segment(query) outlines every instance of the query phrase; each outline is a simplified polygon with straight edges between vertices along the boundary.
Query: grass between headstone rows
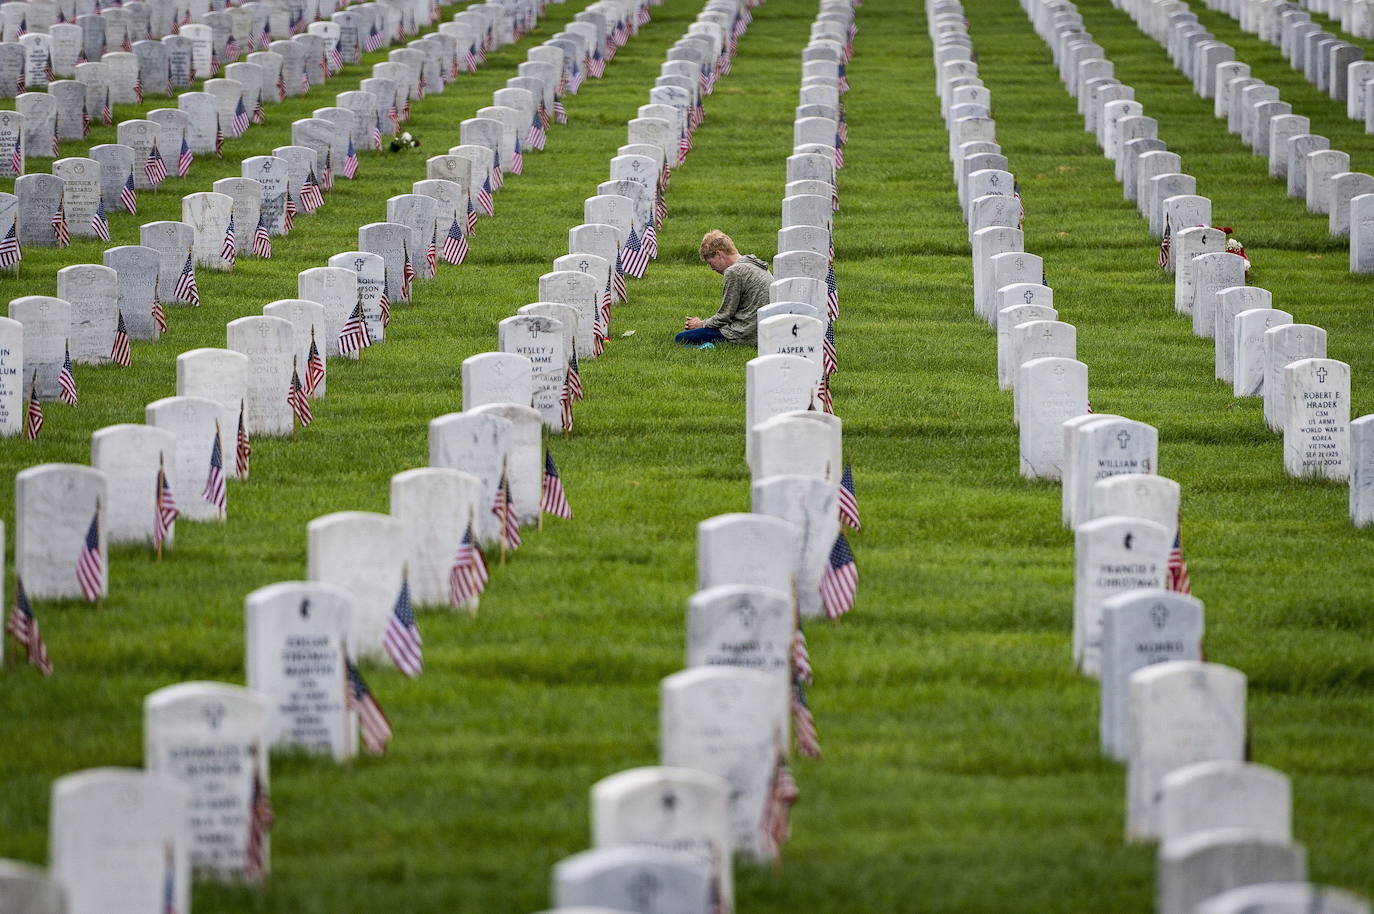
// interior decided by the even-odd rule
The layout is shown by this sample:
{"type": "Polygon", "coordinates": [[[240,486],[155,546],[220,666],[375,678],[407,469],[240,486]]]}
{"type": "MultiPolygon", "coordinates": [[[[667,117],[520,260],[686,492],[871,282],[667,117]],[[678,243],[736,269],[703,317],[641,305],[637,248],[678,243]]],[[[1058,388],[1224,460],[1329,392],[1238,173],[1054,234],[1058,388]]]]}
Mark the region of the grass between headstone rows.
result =
{"type": "MultiPolygon", "coordinates": [[[[862,575],[857,609],[841,624],[807,628],[818,681],[810,696],[826,756],[794,763],[802,793],[782,870],[739,869],[738,909],[871,911],[1150,910],[1153,848],[1122,845],[1123,771],[1097,753],[1096,685],[1071,672],[1072,536],[1059,527],[1059,487],[1020,479],[1009,395],[996,391],[993,334],[972,315],[967,232],[958,217],[922,18],[909,4],[870,0],[860,10],[836,243],[842,309],[835,397],[858,484],[866,531],[852,538],[862,575]]],[[[773,255],[800,63],[814,3],[767,0],[741,44],[733,73],[718,85],[689,163],[674,175],[661,256],[616,312],[608,355],[583,367],[586,393],[571,440],[552,444],[577,516],[546,524],[493,579],[479,617],[422,612],[428,671],[416,682],[375,666],[368,675],[397,732],[390,754],[342,768],[312,758],[273,758],[274,872],[266,890],[197,885],[196,911],[536,911],[547,905],[550,865],[588,845],[587,790],[598,777],[657,760],[658,680],[682,666],[685,601],[694,587],[695,523],[750,504],[742,451],[744,349],[682,350],[669,342],[683,315],[711,312],[720,283],[694,256],[702,232],[723,227],[749,252],[773,255]]],[[[1370,779],[1369,536],[1348,527],[1344,487],[1285,480],[1279,439],[1264,430],[1258,407],[1211,381],[1211,351],[1172,310],[1172,286],[1156,271],[1151,239],[1081,124],[1025,14],[1010,0],[970,4],[971,28],[1003,144],[1027,200],[1026,249],[1042,255],[1064,319],[1077,324],[1095,407],[1159,425],[1162,471],[1183,484],[1185,538],[1197,595],[1208,604],[1208,655],[1249,675],[1255,758],[1294,777],[1296,836],[1308,845],[1313,876],[1374,894],[1362,853],[1374,841],[1370,779]]],[[[83,766],[142,763],[141,700],[152,689],[188,679],[243,681],[242,597],[252,588],[305,575],[305,523],[335,509],[387,510],[389,476],[426,462],[426,421],[458,407],[460,360],[495,347],[497,321],[528,301],[593,193],[669,46],[701,8],[695,0],[669,0],[598,80],[567,100],[571,119],[497,198],[497,219],[482,221],[468,263],[424,284],[361,364],[331,363],[330,394],[296,442],[256,440],[252,481],[231,486],[228,525],[179,524],[177,548],[159,565],[143,550],[115,549],[110,597],[101,608],[42,602],[37,608],[58,672],[47,682],[11,662],[4,672],[0,855],[44,861],[50,781],[83,766]]],[[[338,182],[326,208],[278,244],[274,262],[243,261],[230,277],[201,272],[202,309],[174,309],[164,342],[135,344],[133,369],[78,368],[81,407],[50,406],[43,438],[0,445],[3,476],[43,461],[89,462],[89,433],[109,423],[141,421],[144,403],[172,393],[176,353],[223,342],[223,322],[295,293],[295,273],[356,245],[356,226],[383,218],[385,197],[405,192],[525,54],[577,10],[551,6],[539,31],[414,110],[420,151],[364,159],[358,182],[338,182]]],[[[1345,252],[1212,117],[1156,46],[1104,2],[1081,4],[1090,29],[1252,256],[1277,305],[1329,329],[1331,354],[1353,364],[1356,414],[1370,410],[1366,283],[1345,273],[1345,252]]],[[[233,157],[287,143],[289,124],[365,74],[357,66],[310,96],[269,109],[269,124],[226,146],[233,157]]],[[[114,218],[115,243],[135,243],[137,221],[179,217],[179,195],[238,171],[228,159],[142,200],[140,219],[114,218]]],[[[79,241],[69,252],[28,252],[22,281],[0,280],[10,296],[51,291],[56,266],[98,258],[102,245],[79,241]]],[[[13,488],[0,485],[0,515],[13,522],[13,488]]]]}

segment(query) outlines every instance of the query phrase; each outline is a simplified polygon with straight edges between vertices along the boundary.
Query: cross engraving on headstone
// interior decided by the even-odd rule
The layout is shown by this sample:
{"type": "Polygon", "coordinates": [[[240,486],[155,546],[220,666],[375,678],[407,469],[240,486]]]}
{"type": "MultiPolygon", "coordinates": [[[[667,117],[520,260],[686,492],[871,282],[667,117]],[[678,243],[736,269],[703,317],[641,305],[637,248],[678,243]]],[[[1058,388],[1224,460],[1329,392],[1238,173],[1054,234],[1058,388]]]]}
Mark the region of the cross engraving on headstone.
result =
{"type": "Polygon", "coordinates": [[[303,599],[299,611],[300,616],[303,618],[310,618],[310,603],[309,599],[303,599]]]}
{"type": "Polygon", "coordinates": [[[1170,614],[1170,610],[1162,603],[1157,603],[1150,611],[1150,617],[1156,629],[1162,629],[1168,621],[1170,614]]]}
{"type": "Polygon", "coordinates": [[[223,704],[218,702],[214,702],[206,705],[202,709],[202,715],[206,720],[212,730],[217,730],[227,711],[223,704]]]}
{"type": "Polygon", "coordinates": [[[1122,429],[1116,436],[1120,449],[1125,449],[1127,448],[1132,437],[1129,431],[1122,429]]]}
{"type": "Polygon", "coordinates": [[[1052,339],[1054,335],[1053,328],[1048,326],[1044,330],[1042,334],[1042,338],[1048,341],[1052,339]]]}
{"type": "Polygon", "coordinates": [[[1026,304],[1030,304],[1034,298],[1034,292],[1028,290],[1023,293],[1023,298],[1026,304]]]}
{"type": "Polygon", "coordinates": [[[1327,378],[1329,371],[1323,366],[1317,369],[1316,373],[1319,383],[1324,384],[1327,378]]]}

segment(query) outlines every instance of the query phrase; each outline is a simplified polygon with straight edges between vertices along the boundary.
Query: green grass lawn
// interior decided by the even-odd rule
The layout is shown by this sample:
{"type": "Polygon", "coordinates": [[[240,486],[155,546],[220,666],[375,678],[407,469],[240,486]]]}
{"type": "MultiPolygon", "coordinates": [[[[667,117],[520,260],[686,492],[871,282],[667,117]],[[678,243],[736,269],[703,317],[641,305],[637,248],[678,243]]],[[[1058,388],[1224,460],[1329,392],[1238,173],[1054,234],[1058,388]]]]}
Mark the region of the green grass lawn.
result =
{"type": "MultiPolygon", "coordinates": [[[[1150,911],[1155,848],[1123,844],[1124,770],[1098,754],[1096,685],[1071,669],[1072,535],[1059,525],[1059,487],[1020,479],[1010,393],[996,390],[994,334],[972,312],[971,269],[936,98],[925,22],[915,3],[865,0],[846,102],[851,128],[835,234],[842,312],[835,393],[866,525],[852,540],[861,575],[858,604],[840,624],[809,626],[823,759],[793,763],[802,794],[780,870],[739,867],[739,911],[1150,911]]],[[[366,672],[396,731],[389,755],[343,767],[307,757],[273,758],[273,876],[264,890],[198,884],[196,912],[533,912],[547,906],[551,864],[589,845],[588,788],[601,776],[657,761],[658,680],[681,668],[698,521],[750,505],[743,447],[744,348],[682,349],[670,342],[684,315],[712,311],[721,282],[695,256],[701,234],[722,227],[748,252],[773,256],[803,48],[815,3],[767,0],[712,98],[688,163],[674,175],[660,257],[617,310],[608,354],[582,367],[586,394],[572,439],[553,446],[576,518],[550,521],[493,577],[479,615],[422,613],[427,672],[416,682],[377,666],[366,672]]],[[[1003,145],[1027,206],[1026,250],[1042,255],[1062,319],[1076,324],[1094,407],[1159,427],[1161,472],[1182,483],[1184,536],[1196,595],[1207,604],[1207,657],[1247,673],[1254,758],[1293,777],[1296,838],[1307,845],[1312,877],[1374,896],[1374,769],[1371,534],[1348,525],[1345,487],[1284,478],[1280,438],[1264,430],[1258,400],[1236,400],[1212,375],[1212,350],[1173,309],[1173,283],[1155,268],[1155,245],[1087,133],[1043,46],[1014,0],[976,0],[966,10],[1003,145]]],[[[243,597],[258,586],[304,577],[307,521],[338,509],[387,510],[389,476],[427,462],[427,420],[459,408],[461,359],[496,347],[496,323],[536,297],[538,278],[561,253],[665,56],[701,8],[699,0],[668,0],[606,71],[566,101],[570,119],[497,197],[497,218],[481,222],[468,263],[423,284],[361,363],[332,362],[328,396],[297,441],[257,439],[250,483],[230,485],[228,525],[180,524],[175,551],[158,565],[146,550],[114,549],[110,598],[99,608],[41,601],[36,608],[58,673],[47,682],[12,661],[0,675],[0,856],[44,862],[51,780],[87,766],[142,764],[142,697],[184,679],[243,682],[243,597]]],[[[538,30],[413,109],[421,150],[363,158],[358,181],[338,181],[326,207],[276,244],[273,262],[242,261],[232,276],[201,271],[202,308],[169,308],[170,334],[158,344],[135,343],[132,369],[78,367],[81,407],[50,406],[42,438],[0,443],[0,477],[48,460],[88,463],[90,433],[110,423],[142,421],[144,403],[174,393],[174,356],[196,346],[223,346],[225,322],[296,294],[296,274],[356,245],[356,226],[384,218],[384,200],[423,178],[424,159],[458,142],[458,123],[484,105],[526,54],[584,5],[550,6],[538,30]]],[[[1355,416],[1374,410],[1368,280],[1346,273],[1346,245],[1281,189],[1126,15],[1102,0],[1084,0],[1084,21],[1214,206],[1215,221],[1235,227],[1276,305],[1329,330],[1329,354],[1352,364],[1355,416]]],[[[238,172],[238,159],[289,142],[289,124],[367,75],[358,65],[307,96],[268,109],[268,121],[142,203],[140,218],[113,217],[114,243],[136,243],[138,221],[179,218],[181,195],[238,172]]],[[[1208,25],[1367,171],[1361,128],[1226,18],[1198,9],[1208,25]]],[[[101,244],[81,241],[65,252],[27,250],[22,280],[0,279],[6,297],[53,292],[56,267],[100,258],[101,244]]],[[[2,486],[0,510],[13,540],[13,488],[2,486]]],[[[113,141],[113,128],[93,128],[90,143],[113,141]]]]}

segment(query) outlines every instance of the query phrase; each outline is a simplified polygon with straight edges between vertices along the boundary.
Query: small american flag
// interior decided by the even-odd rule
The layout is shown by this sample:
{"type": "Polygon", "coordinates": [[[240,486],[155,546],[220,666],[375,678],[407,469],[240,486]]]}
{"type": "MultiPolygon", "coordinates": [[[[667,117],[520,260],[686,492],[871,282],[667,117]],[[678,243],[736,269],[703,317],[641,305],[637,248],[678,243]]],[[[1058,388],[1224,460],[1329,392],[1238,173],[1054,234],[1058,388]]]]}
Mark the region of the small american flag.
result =
{"type": "Polygon", "coordinates": [[[416,274],[410,259],[408,251],[408,245],[403,244],[403,278],[400,292],[402,301],[409,301],[411,297],[412,284],[416,274]]]}
{"type": "Polygon", "coordinates": [[[582,384],[580,377],[580,371],[575,346],[569,362],[567,373],[567,386],[574,400],[582,400],[584,396],[582,384]]]}
{"type": "Polygon", "coordinates": [[[231,63],[237,61],[241,54],[240,46],[235,38],[231,34],[226,44],[224,58],[231,63]]]}
{"type": "Polygon", "coordinates": [[[657,231],[654,224],[655,220],[651,217],[646,224],[642,237],[643,248],[646,256],[652,259],[656,259],[658,254],[657,237],[657,231]]]}
{"type": "Polygon", "coordinates": [[[827,326],[823,341],[822,351],[823,363],[823,374],[828,376],[838,371],[835,345],[834,322],[830,321],[827,326]]]}
{"type": "Polygon", "coordinates": [[[655,210],[656,220],[661,227],[668,213],[668,208],[665,197],[661,192],[656,192],[655,210]]]}
{"type": "Polygon", "coordinates": [[[246,406],[245,401],[241,399],[240,411],[238,421],[236,447],[236,477],[242,480],[248,479],[250,470],[250,462],[252,451],[251,443],[246,428],[245,418],[246,406]]]}
{"type": "Polygon", "coordinates": [[[17,219],[11,225],[0,244],[0,267],[16,267],[22,259],[22,253],[16,234],[17,219]]]}
{"type": "Polygon", "coordinates": [[[131,214],[137,214],[138,209],[134,181],[134,175],[132,169],[120,192],[120,202],[124,209],[131,214]]]}
{"type": "Polygon", "coordinates": [[[129,367],[131,363],[131,346],[125,322],[122,315],[122,309],[117,314],[117,324],[110,358],[113,362],[123,367],[129,367]]]}
{"type": "Polygon", "coordinates": [[[144,164],[145,175],[152,188],[156,190],[167,176],[166,164],[155,141],[150,149],[144,164]]]}
{"type": "Polygon", "coordinates": [[[385,275],[384,271],[384,280],[379,295],[378,304],[382,325],[384,329],[389,327],[391,318],[390,301],[386,290],[385,275]]]}
{"type": "Polygon", "coordinates": [[[33,613],[20,578],[16,577],[16,591],[15,602],[7,622],[6,629],[13,638],[26,649],[28,661],[45,677],[52,675],[53,667],[40,632],[39,625],[33,613]]]}
{"type": "Polygon", "coordinates": [[[601,79],[604,74],[605,65],[600,48],[594,49],[589,68],[590,74],[593,78],[601,79]]]}
{"type": "Polygon", "coordinates": [[[792,698],[791,702],[798,748],[801,754],[809,758],[818,758],[821,754],[818,731],[811,711],[805,697],[805,686],[795,677],[792,684],[792,698]]]}
{"type": "Polygon", "coordinates": [[[359,162],[355,147],[350,136],[344,162],[342,168],[342,173],[345,178],[350,180],[354,178],[358,168],[359,162]]]}
{"type": "Polygon", "coordinates": [[[560,124],[566,124],[568,120],[566,109],[562,101],[561,96],[556,96],[554,100],[554,119],[560,124]]]}
{"type": "Polygon", "coordinates": [[[323,170],[320,177],[320,188],[325,191],[332,190],[333,186],[332,151],[332,147],[326,149],[325,161],[323,170]]]}
{"type": "Polygon", "coordinates": [[[1171,551],[1168,558],[1167,568],[1168,572],[1168,589],[1172,591],[1187,594],[1191,593],[1190,577],[1187,564],[1181,544],[1181,516],[1171,551]]]}
{"type": "Polygon", "coordinates": [[[813,683],[813,672],[810,661],[807,641],[799,617],[796,622],[791,655],[791,664],[793,679],[808,684],[813,683]]]}
{"type": "Polygon", "coordinates": [[[212,52],[210,61],[209,78],[214,78],[218,76],[221,64],[217,51],[212,46],[212,52]]]}
{"type": "Polygon", "coordinates": [[[469,72],[475,71],[478,66],[475,45],[470,45],[464,55],[464,65],[469,72]]]}
{"type": "Polygon", "coordinates": [[[308,352],[304,390],[306,396],[313,397],[326,378],[325,362],[320,353],[316,342],[314,330],[312,325],[310,348],[308,352]]]}
{"type": "Polygon", "coordinates": [[[261,95],[256,99],[254,109],[251,115],[251,123],[260,125],[265,124],[266,120],[261,95]]]}
{"type": "Polygon", "coordinates": [[[252,793],[248,817],[248,833],[245,851],[244,874],[245,878],[251,881],[259,881],[265,874],[265,863],[264,850],[267,834],[276,820],[268,792],[262,782],[261,776],[254,761],[252,793]]]}
{"type": "Polygon", "coordinates": [[[301,384],[297,370],[293,362],[293,375],[287,396],[287,400],[293,412],[294,418],[299,421],[302,427],[307,427],[313,420],[313,415],[307,397],[301,384]]]}
{"type": "Polygon", "coordinates": [[[572,510],[566,498],[565,492],[550,451],[546,447],[546,457],[542,482],[541,511],[561,518],[570,519],[572,515],[572,510]]]}
{"type": "Polygon", "coordinates": [[[371,755],[383,755],[392,736],[392,731],[387,717],[363,679],[356,665],[350,660],[346,660],[348,685],[347,700],[348,707],[356,713],[364,747],[371,755]]]}
{"type": "MultiPolygon", "coordinates": [[[[827,414],[834,415],[833,395],[830,388],[829,375],[822,373],[817,388],[816,399],[820,402],[823,411],[827,414]]],[[[810,409],[814,409],[813,405],[810,409]]]]}
{"type": "Polygon", "coordinates": [[[26,406],[25,431],[27,440],[35,440],[43,427],[44,418],[41,406],[38,399],[36,377],[38,372],[34,371],[31,381],[31,391],[26,406]]]}
{"type": "Polygon", "coordinates": [[[102,240],[107,242],[110,241],[109,225],[102,198],[98,202],[97,209],[91,219],[90,225],[93,232],[102,240]]]}
{"type": "Polygon", "coordinates": [[[637,279],[643,278],[644,273],[648,265],[648,256],[644,249],[640,238],[633,225],[631,225],[625,246],[622,259],[625,273],[637,279]]]}
{"type": "Polygon", "coordinates": [[[381,129],[380,116],[374,122],[372,133],[373,150],[380,150],[382,147],[382,133],[381,129]]]}
{"type": "Polygon", "coordinates": [[[407,579],[403,576],[401,588],[384,635],[383,646],[397,668],[406,676],[412,678],[419,676],[423,669],[422,642],[411,603],[407,579]]]}
{"type": "MultiPolygon", "coordinates": [[[[615,297],[614,300],[618,302],[624,302],[628,300],[627,290],[624,278],[624,269],[620,250],[618,247],[615,260],[614,268],[611,272],[611,281],[615,297]]],[[[609,327],[609,312],[606,319],[609,327]]]]}
{"type": "Polygon", "coordinates": [[[309,93],[310,85],[308,73],[303,69],[301,74],[300,83],[300,88],[301,94],[309,93]]]}
{"type": "Polygon", "coordinates": [[[301,204],[307,214],[315,212],[324,202],[320,187],[312,167],[299,193],[301,204]]]}
{"type": "MultiPolygon", "coordinates": [[[[537,103],[535,115],[542,129],[546,131],[550,123],[550,118],[547,110],[541,98],[537,103]]],[[[542,144],[539,148],[542,148],[542,144]]]]}
{"type": "Polygon", "coordinates": [[[271,259],[273,255],[271,237],[261,213],[254,233],[252,248],[254,255],[262,259],[271,259]]]}
{"type": "Polygon", "coordinates": [[[835,619],[848,612],[852,607],[856,593],[858,576],[854,556],[844,535],[840,531],[833,545],[820,585],[822,601],[828,618],[835,619]]]}
{"type": "Polygon", "coordinates": [[[160,460],[155,496],[155,508],[153,537],[155,550],[160,553],[163,545],[173,532],[175,522],[179,514],[162,460],[160,460]]]}
{"type": "Polygon", "coordinates": [[[836,170],[844,168],[844,158],[842,146],[843,146],[840,135],[837,131],[834,141],[834,161],[836,170]]]}
{"type": "Polygon", "coordinates": [[[177,173],[178,177],[184,177],[188,174],[194,158],[189,146],[185,133],[183,133],[181,147],[178,158],[177,169],[177,173]]]}
{"type": "Polygon", "coordinates": [[[565,381],[560,395],[561,423],[562,431],[566,434],[571,432],[574,426],[573,403],[575,399],[573,392],[565,374],[565,381]]]}
{"type": "Polygon", "coordinates": [[[784,756],[779,755],[770,784],[760,828],[761,843],[768,856],[773,855],[790,834],[790,810],[799,797],[799,790],[784,756]]]}
{"type": "Polygon", "coordinates": [[[833,321],[837,319],[839,315],[839,305],[837,280],[832,266],[827,269],[826,285],[827,287],[827,319],[833,321]]]}
{"type": "Polygon", "coordinates": [[[249,123],[249,115],[247,109],[241,96],[240,96],[231,120],[231,135],[237,137],[242,135],[248,129],[249,123]]]}
{"type": "Polygon", "coordinates": [[[471,608],[484,589],[488,580],[488,571],[483,557],[475,542],[471,520],[455,553],[449,576],[449,597],[451,606],[466,606],[471,608]]]}
{"type": "Polygon", "coordinates": [[[462,264],[466,258],[468,251],[467,245],[457,218],[456,213],[445,237],[442,252],[442,256],[445,262],[454,265],[462,264]]]}
{"type": "Polygon", "coordinates": [[[680,133],[678,148],[676,164],[680,166],[685,163],[688,153],[692,147],[692,142],[686,130],[680,133]]]}
{"type": "Polygon", "coordinates": [[[166,334],[168,327],[165,312],[160,297],[160,277],[155,275],[154,279],[155,283],[150,311],[150,316],[158,330],[158,334],[166,334]]]}
{"type": "Polygon", "coordinates": [[[491,185],[493,192],[498,191],[503,187],[504,181],[503,174],[498,155],[496,163],[493,166],[490,173],[491,185]]]}
{"type": "Polygon", "coordinates": [[[236,260],[237,246],[234,215],[231,208],[230,216],[219,254],[221,259],[233,266],[236,260]]]}
{"type": "Polygon", "coordinates": [[[86,105],[83,101],[81,116],[83,133],[83,138],[89,136],[90,125],[91,119],[86,105]]]}
{"type": "Polygon", "coordinates": [[[216,133],[214,143],[214,154],[217,159],[223,159],[223,146],[225,137],[220,123],[217,117],[216,133]]]}
{"type": "Polygon", "coordinates": [[[511,499],[509,477],[504,465],[491,510],[501,523],[500,537],[502,544],[506,549],[513,550],[521,545],[518,519],[511,499]]]}
{"type": "Polygon", "coordinates": [[[397,106],[393,101],[388,110],[388,117],[391,122],[394,135],[400,132],[400,118],[397,106]]]}
{"type": "Polygon", "coordinates": [[[851,467],[847,461],[842,476],[838,493],[839,513],[841,521],[854,530],[862,530],[851,467]]]}
{"type": "Polygon", "coordinates": [[[22,133],[17,133],[15,141],[9,162],[10,170],[14,176],[22,176],[24,172],[24,157],[22,149],[22,133]]]}
{"type": "Polygon", "coordinates": [[[290,196],[289,191],[285,194],[284,213],[284,229],[287,234],[292,230],[294,226],[295,217],[298,211],[296,201],[290,196]]]}
{"type": "Polygon", "coordinates": [[[195,274],[192,253],[188,249],[188,254],[177,280],[174,292],[176,300],[190,303],[194,306],[199,306],[200,300],[195,274]]]}
{"type": "Polygon", "coordinates": [[[1158,260],[1158,265],[1160,269],[1167,269],[1171,258],[1171,246],[1172,244],[1170,218],[1167,214],[1162,238],[1159,249],[1158,260]]]}
{"type": "Polygon", "coordinates": [[[511,164],[512,173],[520,176],[523,172],[523,160],[522,145],[518,136],[515,140],[513,156],[511,164]]]}
{"type": "Polygon", "coordinates": [[[72,370],[69,342],[65,349],[63,365],[58,374],[59,398],[62,402],[75,407],[78,402],[78,393],[72,370]]]}
{"type": "Polygon", "coordinates": [[[476,211],[473,205],[471,193],[469,194],[466,206],[465,223],[466,230],[465,235],[470,236],[474,234],[477,223],[477,216],[476,211]]]}
{"type": "Polygon", "coordinates": [[[354,309],[341,329],[338,341],[338,349],[340,354],[346,356],[354,356],[372,344],[363,314],[361,297],[360,293],[354,309]]]}
{"type": "Polygon", "coordinates": [[[527,132],[526,145],[530,148],[536,150],[542,150],[545,145],[545,128],[537,112],[533,117],[532,123],[527,132]]]}
{"type": "MultiPolygon", "coordinates": [[[[494,216],[494,203],[492,193],[492,185],[489,175],[484,180],[478,191],[478,204],[484,213],[488,216],[494,216]]],[[[475,220],[470,219],[470,224],[475,225],[475,220]]]]}
{"type": "Polygon", "coordinates": [[[220,515],[224,515],[227,503],[226,481],[223,466],[220,428],[216,421],[216,428],[206,481],[202,495],[204,500],[215,506],[220,515]]]}
{"type": "Polygon", "coordinates": [[[77,560],[76,571],[77,580],[84,597],[89,602],[94,602],[104,593],[104,568],[103,559],[100,549],[100,509],[97,501],[96,509],[90,524],[77,560]]]}
{"type": "Polygon", "coordinates": [[[328,53],[327,60],[330,73],[336,73],[343,68],[344,62],[340,42],[336,40],[333,46],[328,49],[328,53]]]}
{"type": "Polygon", "coordinates": [[[284,68],[278,70],[277,78],[275,87],[277,92],[279,103],[285,100],[287,92],[287,88],[285,83],[284,68]]]}
{"type": "Polygon", "coordinates": [[[437,220],[432,227],[432,233],[431,240],[427,247],[425,260],[426,264],[427,278],[433,278],[437,273],[438,244],[437,233],[437,220]]]}

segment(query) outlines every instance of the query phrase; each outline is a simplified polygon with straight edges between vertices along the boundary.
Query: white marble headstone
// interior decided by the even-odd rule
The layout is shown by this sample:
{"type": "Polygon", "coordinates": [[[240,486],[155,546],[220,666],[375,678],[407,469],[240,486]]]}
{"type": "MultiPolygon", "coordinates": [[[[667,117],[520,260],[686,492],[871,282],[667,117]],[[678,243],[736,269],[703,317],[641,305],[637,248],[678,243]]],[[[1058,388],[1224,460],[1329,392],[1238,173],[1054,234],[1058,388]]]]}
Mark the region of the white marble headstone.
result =
{"type": "Polygon", "coordinates": [[[73,464],[50,463],[30,466],[15,476],[15,574],[23,580],[27,594],[33,598],[77,598],[83,596],[77,577],[77,564],[98,509],[102,513],[98,529],[98,549],[101,560],[100,596],[107,595],[110,569],[108,525],[104,517],[108,496],[106,475],[98,469],[73,464]]]}
{"type": "Polygon", "coordinates": [[[388,515],[359,511],[342,511],[314,518],[307,526],[307,576],[310,581],[334,585],[353,596],[353,609],[348,637],[349,653],[372,657],[384,657],[383,637],[401,588],[404,562],[404,528],[401,522],[388,515]]]}
{"type": "Polygon", "coordinates": [[[392,476],[390,487],[390,515],[402,524],[404,556],[413,603],[422,606],[449,606],[449,574],[457,548],[470,522],[474,522],[478,511],[490,513],[490,504],[481,504],[481,480],[472,474],[450,468],[424,467],[404,471],[392,476]]]}

